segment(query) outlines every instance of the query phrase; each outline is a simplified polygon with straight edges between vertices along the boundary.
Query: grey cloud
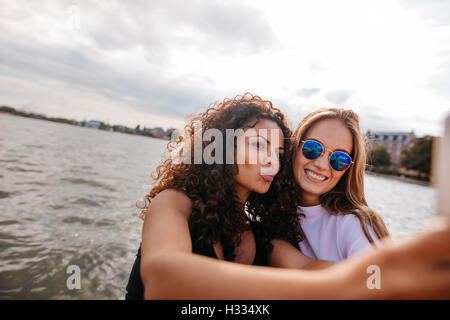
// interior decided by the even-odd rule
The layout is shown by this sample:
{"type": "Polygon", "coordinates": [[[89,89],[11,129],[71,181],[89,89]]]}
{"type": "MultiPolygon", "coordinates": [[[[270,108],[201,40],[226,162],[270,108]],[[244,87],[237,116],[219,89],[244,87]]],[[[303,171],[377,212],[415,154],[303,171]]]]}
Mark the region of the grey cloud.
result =
{"type": "Polygon", "coordinates": [[[355,93],[351,90],[338,90],[334,91],[330,91],[324,95],[326,99],[337,106],[340,106],[344,104],[351,99],[351,98],[354,94],[355,93]]]}
{"type": "MultiPolygon", "coordinates": [[[[411,10],[415,10],[424,21],[424,24],[429,27],[439,28],[443,31],[450,26],[450,1],[446,0],[402,0],[401,3],[407,8],[411,10]]],[[[441,51],[439,57],[441,61],[441,65],[439,67],[439,71],[428,80],[428,88],[433,91],[438,93],[446,98],[450,98],[450,50],[445,51],[441,51]]],[[[450,110],[450,105],[446,107],[450,110]]]]}
{"type": "MultiPolygon", "coordinates": [[[[101,61],[101,57],[93,56],[84,51],[73,52],[62,50],[58,47],[42,49],[37,48],[31,53],[23,49],[22,45],[10,43],[5,49],[3,57],[0,59],[0,63],[9,69],[38,81],[49,79],[58,80],[75,86],[79,86],[99,92],[113,100],[129,104],[126,98],[131,96],[135,98],[134,106],[141,110],[183,118],[184,113],[190,112],[200,104],[204,105],[208,96],[206,88],[193,85],[188,85],[181,79],[164,78],[157,72],[151,70],[142,74],[135,74],[124,71],[111,70],[108,65],[101,61]]],[[[210,94],[215,93],[209,89],[210,94]]]]}
{"type": "Polygon", "coordinates": [[[421,114],[423,115],[412,114],[394,115],[389,112],[380,112],[378,107],[365,105],[355,110],[358,114],[360,118],[360,127],[363,132],[369,131],[392,131],[407,132],[414,131],[418,137],[428,134],[435,135],[440,135],[441,123],[441,115],[433,113],[434,114],[421,114]]]}
{"type": "Polygon", "coordinates": [[[100,47],[107,49],[124,48],[128,46],[142,45],[154,56],[159,50],[162,56],[169,54],[170,50],[194,47],[206,55],[227,55],[256,53],[276,48],[276,38],[266,19],[258,9],[235,3],[227,3],[216,1],[182,1],[167,0],[165,1],[135,1],[119,4],[115,10],[104,10],[92,8],[90,4],[80,4],[87,27],[100,47]]]}
{"type": "Polygon", "coordinates": [[[309,87],[307,88],[303,88],[298,90],[293,94],[299,95],[306,98],[309,98],[314,95],[320,92],[321,90],[321,88],[313,87],[309,87]]]}
{"type": "Polygon", "coordinates": [[[319,107],[311,104],[305,103],[294,103],[286,99],[276,97],[270,100],[273,102],[274,106],[280,109],[286,116],[289,124],[294,131],[300,120],[304,117],[309,113],[319,108],[319,107]]]}
{"type": "Polygon", "coordinates": [[[185,1],[181,6],[179,1],[172,0],[163,2],[158,7],[158,15],[153,15],[154,18],[159,19],[167,32],[165,33],[171,40],[185,43],[194,42],[200,45],[200,49],[206,54],[211,54],[230,55],[238,53],[253,53],[265,51],[274,48],[276,44],[276,38],[266,19],[258,9],[235,3],[227,3],[219,1],[207,1],[203,2],[193,1],[185,1]],[[186,30],[191,31],[188,36],[184,35],[180,36],[186,30]],[[168,17],[161,22],[160,16],[168,17]]]}
{"type": "Polygon", "coordinates": [[[398,129],[394,127],[393,128],[392,123],[397,123],[389,120],[389,115],[380,115],[374,112],[368,112],[362,111],[358,113],[360,117],[360,126],[362,131],[365,132],[369,130],[374,131],[394,131],[398,129]]]}
{"type": "Polygon", "coordinates": [[[140,75],[127,72],[120,72],[111,69],[101,61],[101,56],[95,56],[83,51],[73,52],[56,47],[36,48],[30,51],[25,48],[26,44],[8,43],[3,52],[0,64],[7,67],[3,70],[12,70],[16,73],[39,82],[47,79],[58,80],[73,86],[79,86],[99,92],[113,100],[131,104],[125,99],[130,96],[135,98],[134,106],[141,110],[182,118],[186,112],[192,112],[196,107],[209,104],[208,97],[215,92],[207,87],[194,84],[187,85],[183,78],[163,78],[159,72],[149,71],[140,75]]]}
{"type": "Polygon", "coordinates": [[[256,9],[235,3],[184,1],[182,6],[179,1],[134,1],[130,2],[104,1],[83,2],[79,1],[53,1],[41,3],[26,2],[21,5],[0,0],[0,6],[8,19],[0,19],[1,30],[6,30],[0,38],[2,53],[0,57],[0,72],[38,81],[56,80],[75,86],[102,93],[109,98],[130,105],[129,97],[133,97],[133,106],[141,110],[182,118],[186,114],[204,106],[217,99],[217,92],[212,89],[213,80],[187,74],[194,81],[188,81],[182,76],[175,77],[167,75],[172,67],[170,53],[177,50],[191,49],[206,55],[220,55],[248,54],[269,50],[275,46],[276,39],[263,15],[256,9]],[[62,22],[67,18],[66,9],[73,4],[81,9],[81,31],[90,41],[78,47],[65,47],[58,43],[51,45],[40,40],[47,34],[18,36],[16,28],[21,24],[40,27],[41,21],[62,22]],[[147,63],[139,70],[132,70],[129,65],[114,66],[113,61],[108,59],[108,54],[136,48],[138,46],[143,47],[147,63]]]}

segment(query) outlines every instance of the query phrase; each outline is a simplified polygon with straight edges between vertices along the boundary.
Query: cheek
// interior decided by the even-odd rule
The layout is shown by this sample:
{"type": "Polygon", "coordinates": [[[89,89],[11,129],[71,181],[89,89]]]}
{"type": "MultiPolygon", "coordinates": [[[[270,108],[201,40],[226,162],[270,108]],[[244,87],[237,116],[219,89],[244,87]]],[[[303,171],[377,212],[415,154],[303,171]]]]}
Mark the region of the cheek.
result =
{"type": "Polygon", "coordinates": [[[302,157],[296,156],[293,162],[293,174],[295,179],[298,185],[299,183],[300,185],[300,180],[302,168],[303,166],[300,159],[302,157]]]}
{"type": "Polygon", "coordinates": [[[345,172],[346,171],[342,172],[333,171],[332,173],[332,177],[330,181],[329,188],[330,190],[336,186],[342,177],[345,173],[345,172]]]}
{"type": "Polygon", "coordinates": [[[251,165],[239,164],[237,165],[238,169],[238,173],[239,172],[235,177],[236,181],[237,181],[242,185],[248,185],[254,178],[256,170],[255,165],[251,165]]]}
{"type": "Polygon", "coordinates": [[[294,162],[293,170],[295,174],[299,174],[303,169],[305,165],[308,161],[308,160],[303,157],[299,155],[295,157],[294,162]]]}

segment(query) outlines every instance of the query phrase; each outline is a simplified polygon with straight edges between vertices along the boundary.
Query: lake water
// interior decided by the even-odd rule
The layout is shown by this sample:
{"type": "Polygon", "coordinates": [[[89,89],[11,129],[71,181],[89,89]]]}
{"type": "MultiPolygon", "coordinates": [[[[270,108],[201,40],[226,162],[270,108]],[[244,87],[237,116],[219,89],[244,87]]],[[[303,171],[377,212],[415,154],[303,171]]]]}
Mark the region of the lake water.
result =
{"type": "MultiPolygon", "coordinates": [[[[0,299],[123,299],[128,278],[141,237],[141,221],[137,216],[136,201],[141,200],[149,189],[149,175],[159,162],[167,141],[144,137],[84,128],[74,126],[0,114],[0,299]],[[66,282],[69,276],[66,269],[71,265],[77,265],[81,271],[81,289],[68,290],[66,282]]],[[[429,187],[373,176],[366,176],[366,196],[370,206],[382,215],[394,239],[410,236],[423,230],[428,218],[434,214],[435,202],[435,190],[429,187]]]]}

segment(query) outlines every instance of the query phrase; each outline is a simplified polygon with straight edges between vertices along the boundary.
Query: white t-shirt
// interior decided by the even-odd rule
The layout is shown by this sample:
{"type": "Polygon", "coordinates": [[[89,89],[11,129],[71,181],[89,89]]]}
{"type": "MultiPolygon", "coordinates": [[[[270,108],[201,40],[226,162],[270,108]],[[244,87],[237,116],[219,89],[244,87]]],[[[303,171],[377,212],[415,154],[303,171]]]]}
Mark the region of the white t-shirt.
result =
{"type": "MultiPolygon", "coordinates": [[[[363,232],[359,219],[351,214],[340,215],[336,216],[329,213],[320,205],[306,207],[300,207],[299,213],[304,213],[306,217],[301,220],[301,225],[307,239],[300,242],[300,248],[303,254],[313,259],[326,260],[335,262],[339,262],[350,257],[369,252],[374,249],[363,232]]],[[[367,226],[369,232],[376,245],[380,247],[381,245],[372,228],[367,226]]]]}

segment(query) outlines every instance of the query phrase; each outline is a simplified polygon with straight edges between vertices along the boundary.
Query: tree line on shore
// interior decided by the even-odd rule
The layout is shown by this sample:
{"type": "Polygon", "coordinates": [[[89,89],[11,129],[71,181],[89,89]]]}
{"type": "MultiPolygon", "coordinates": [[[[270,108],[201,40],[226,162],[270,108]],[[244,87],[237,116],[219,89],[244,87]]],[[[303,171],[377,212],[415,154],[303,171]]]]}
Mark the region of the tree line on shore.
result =
{"type": "Polygon", "coordinates": [[[172,128],[166,130],[161,129],[163,128],[141,128],[139,124],[134,128],[127,127],[122,125],[112,125],[105,123],[101,121],[79,121],[71,119],[62,118],[58,117],[48,117],[43,114],[39,114],[17,110],[11,107],[7,106],[0,106],[0,112],[7,113],[18,116],[61,123],[79,126],[88,127],[92,127],[92,123],[95,123],[95,128],[102,130],[112,131],[145,136],[164,139],[170,139],[172,132],[176,129],[172,128]]]}

